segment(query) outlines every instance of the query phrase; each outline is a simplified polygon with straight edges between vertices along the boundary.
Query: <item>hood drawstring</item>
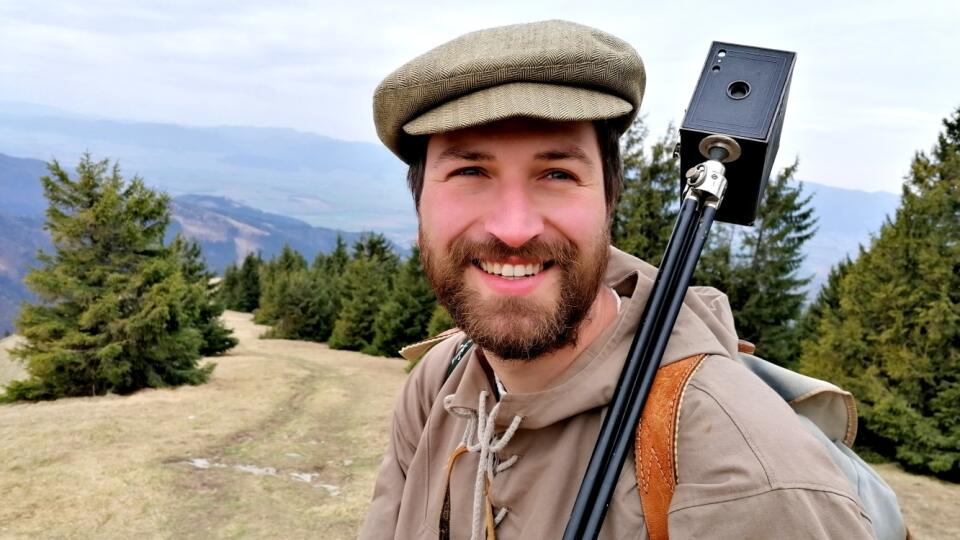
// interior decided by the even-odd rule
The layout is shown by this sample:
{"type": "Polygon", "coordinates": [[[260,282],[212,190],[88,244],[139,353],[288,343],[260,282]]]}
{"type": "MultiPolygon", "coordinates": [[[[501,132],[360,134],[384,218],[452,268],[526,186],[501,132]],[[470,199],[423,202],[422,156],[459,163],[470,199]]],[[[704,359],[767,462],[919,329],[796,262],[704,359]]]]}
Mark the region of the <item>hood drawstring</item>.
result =
{"type": "Polygon", "coordinates": [[[519,415],[515,415],[506,431],[499,438],[494,435],[495,421],[501,405],[498,401],[487,414],[486,409],[487,391],[480,391],[477,410],[453,406],[453,395],[444,396],[444,408],[451,414],[466,419],[467,423],[461,443],[448,462],[447,481],[448,493],[450,474],[454,463],[459,456],[466,452],[479,452],[479,457],[474,487],[472,515],[471,540],[495,539],[494,528],[501,523],[509,510],[505,507],[501,508],[494,517],[488,495],[489,485],[493,478],[516,463],[520,456],[515,455],[502,462],[499,461],[499,452],[503,450],[517,431],[523,418],[519,415]]]}

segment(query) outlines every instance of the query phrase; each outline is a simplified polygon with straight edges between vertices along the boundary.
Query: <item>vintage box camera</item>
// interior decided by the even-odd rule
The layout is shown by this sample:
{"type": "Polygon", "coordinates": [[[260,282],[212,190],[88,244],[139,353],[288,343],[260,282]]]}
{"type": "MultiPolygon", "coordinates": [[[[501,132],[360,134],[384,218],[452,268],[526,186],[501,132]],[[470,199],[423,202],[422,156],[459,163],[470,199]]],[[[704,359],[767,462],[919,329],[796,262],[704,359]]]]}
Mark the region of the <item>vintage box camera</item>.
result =
{"type": "Polygon", "coordinates": [[[698,148],[704,137],[714,134],[730,136],[741,146],[741,156],[736,160],[725,164],[728,183],[726,193],[715,218],[725,222],[746,225],[753,223],[776,156],[796,55],[792,52],[715,42],[711,46],[698,83],[680,129],[680,148],[681,172],[706,160],[698,148]]]}

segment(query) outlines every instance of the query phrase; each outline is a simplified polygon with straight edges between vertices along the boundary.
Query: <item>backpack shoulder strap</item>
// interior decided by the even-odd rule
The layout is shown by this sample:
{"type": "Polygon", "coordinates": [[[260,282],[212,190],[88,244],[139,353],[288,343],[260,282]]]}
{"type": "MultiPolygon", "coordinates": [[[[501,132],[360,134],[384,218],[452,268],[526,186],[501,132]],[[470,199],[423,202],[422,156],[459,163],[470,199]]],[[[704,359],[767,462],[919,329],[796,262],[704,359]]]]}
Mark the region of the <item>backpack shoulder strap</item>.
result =
{"type": "Polygon", "coordinates": [[[636,432],[635,451],[637,482],[648,535],[651,540],[668,540],[668,511],[677,480],[676,463],[676,430],[683,394],[690,379],[707,355],[697,355],[670,364],[659,369],[655,377],[636,432]]]}

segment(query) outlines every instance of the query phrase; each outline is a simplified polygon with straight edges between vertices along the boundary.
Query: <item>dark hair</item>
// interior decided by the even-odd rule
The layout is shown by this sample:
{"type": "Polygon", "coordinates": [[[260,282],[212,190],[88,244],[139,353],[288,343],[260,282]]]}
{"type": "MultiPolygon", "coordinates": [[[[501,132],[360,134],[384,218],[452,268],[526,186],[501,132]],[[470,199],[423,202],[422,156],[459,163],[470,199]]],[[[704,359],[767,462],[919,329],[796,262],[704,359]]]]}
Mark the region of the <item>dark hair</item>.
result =
{"type": "MultiPolygon", "coordinates": [[[[621,131],[615,123],[605,120],[598,120],[593,122],[596,132],[602,163],[605,197],[608,216],[613,214],[614,207],[622,189],[623,181],[623,173],[619,142],[621,131]]],[[[416,208],[418,212],[425,174],[427,137],[419,137],[406,140],[404,155],[411,156],[407,173],[407,182],[413,196],[416,208]]]]}

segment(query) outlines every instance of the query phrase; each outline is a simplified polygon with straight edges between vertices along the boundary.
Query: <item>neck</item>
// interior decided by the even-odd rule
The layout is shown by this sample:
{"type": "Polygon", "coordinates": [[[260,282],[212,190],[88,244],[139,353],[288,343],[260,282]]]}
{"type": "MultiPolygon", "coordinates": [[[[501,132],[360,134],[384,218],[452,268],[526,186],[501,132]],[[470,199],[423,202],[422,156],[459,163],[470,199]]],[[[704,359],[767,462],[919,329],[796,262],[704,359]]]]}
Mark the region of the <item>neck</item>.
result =
{"type": "Polygon", "coordinates": [[[554,380],[567,370],[577,357],[592,344],[609,325],[616,319],[617,311],[616,300],[604,284],[600,289],[586,317],[581,322],[576,343],[527,361],[505,360],[487,351],[483,353],[508,392],[521,393],[531,393],[547,389],[554,380]]]}

